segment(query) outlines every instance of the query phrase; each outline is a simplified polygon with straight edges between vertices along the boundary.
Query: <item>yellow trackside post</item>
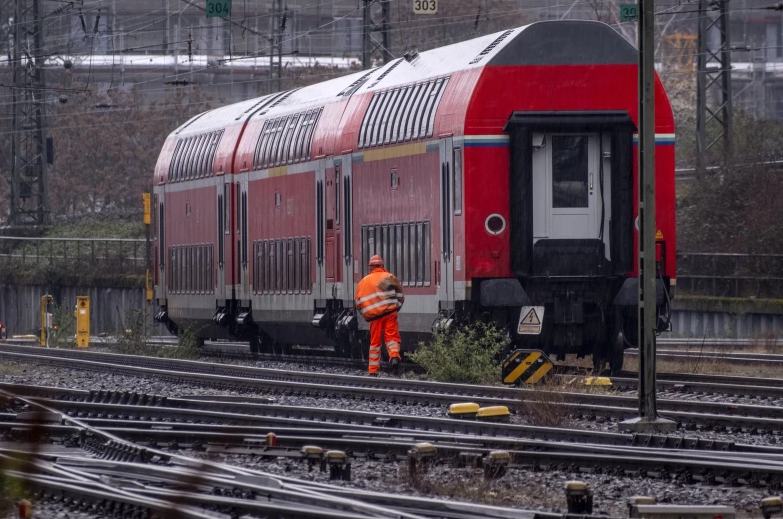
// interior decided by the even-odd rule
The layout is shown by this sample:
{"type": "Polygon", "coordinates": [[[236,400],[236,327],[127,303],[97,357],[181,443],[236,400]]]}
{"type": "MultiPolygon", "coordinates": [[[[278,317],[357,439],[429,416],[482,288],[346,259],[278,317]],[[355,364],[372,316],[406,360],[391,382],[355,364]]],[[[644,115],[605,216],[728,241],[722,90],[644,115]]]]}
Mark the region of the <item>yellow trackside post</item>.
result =
{"type": "Polygon", "coordinates": [[[48,347],[49,331],[52,327],[52,316],[49,310],[54,298],[50,295],[45,295],[41,297],[40,304],[41,328],[39,340],[40,345],[43,346],[48,347]]]}
{"type": "Polygon", "coordinates": [[[88,296],[77,296],[77,301],[75,314],[76,320],[76,344],[78,348],[86,348],[89,346],[90,338],[90,302],[88,296]]]}

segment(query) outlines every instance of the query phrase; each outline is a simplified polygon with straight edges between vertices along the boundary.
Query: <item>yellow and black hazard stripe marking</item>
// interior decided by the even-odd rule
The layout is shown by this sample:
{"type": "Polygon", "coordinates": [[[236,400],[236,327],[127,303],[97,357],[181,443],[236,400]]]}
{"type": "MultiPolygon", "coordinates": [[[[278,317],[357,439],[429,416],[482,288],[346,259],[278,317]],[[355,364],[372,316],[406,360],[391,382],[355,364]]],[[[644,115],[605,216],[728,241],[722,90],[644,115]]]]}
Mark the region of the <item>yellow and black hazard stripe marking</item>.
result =
{"type": "Polygon", "coordinates": [[[544,376],[552,370],[553,364],[543,352],[539,350],[516,350],[504,361],[502,373],[503,382],[507,384],[513,384],[519,381],[526,384],[533,384],[537,383],[544,378],[544,376]]]}

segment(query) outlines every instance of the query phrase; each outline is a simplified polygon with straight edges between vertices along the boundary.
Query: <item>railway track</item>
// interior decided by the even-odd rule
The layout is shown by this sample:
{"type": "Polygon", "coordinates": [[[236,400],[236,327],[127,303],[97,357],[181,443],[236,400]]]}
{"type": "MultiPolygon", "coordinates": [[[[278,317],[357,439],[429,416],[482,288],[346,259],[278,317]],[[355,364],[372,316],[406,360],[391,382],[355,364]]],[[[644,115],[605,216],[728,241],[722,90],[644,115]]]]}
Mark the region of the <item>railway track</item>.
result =
{"type": "MultiPolygon", "coordinates": [[[[180,421],[182,407],[160,407],[164,399],[152,399],[149,407],[116,402],[98,408],[91,402],[77,402],[78,398],[89,398],[90,392],[65,390],[60,401],[26,394],[50,394],[54,389],[25,386],[3,386],[1,392],[45,413],[43,418],[31,412],[0,416],[0,429],[26,435],[33,426],[39,436],[79,438],[80,447],[93,453],[99,460],[58,456],[67,467],[75,467],[101,477],[142,480],[146,477],[158,482],[175,474],[182,478],[181,466],[172,463],[182,457],[169,452],[184,449],[205,450],[212,454],[246,454],[274,459],[281,457],[303,460],[302,449],[306,445],[349,452],[351,460],[383,459],[388,462],[399,462],[410,458],[423,440],[434,446],[437,458],[427,461],[449,463],[457,467],[482,463],[489,477],[494,452],[502,448],[508,455],[502,471],[518,467],[595,473],[608,472],[618,475],[653,476],[687,482],[695,481],[779,488],[783,479],[783,448],[775,448],[703,452],[685,444],[669,449],[628,444],[569,443],[553,439],[529,440],[509,436],[443,433],[404,428],[390,430],[374,426],[358,429],[344,425],[339,428],[325,427],[319,417],[309,417],[307,427],[285,427],[286,421],[278,418],[266,426],[276,433],[273,443],[266,434],[254,433],[227,423],[209,424],[180,421]],[[161,428],[162,416],[166,417],[165,428],[161,428]],[[101,414],[123,418],[100,418],[101,414]],[[160,450],[158,446],[165,443],[169,449],[160,450]]],[[[201,401],[195,410],[204,422],[213,417],[213,401],[201,401]]],[[[223,412],[218,418],[232,422],[252,420],[251,415],[223,412]]],[[[188,499],[194,503],[220,504],[191,494],[188,499]]],[[[220,475],[210,472],[210,484],[220,487],[220,475]]],[[[162,498],[166,493],[145,493],[145,497],[162,498]]],[[[255,489],[245,487],[250,496],[255,489]]]]}
{"type": "MultiPolygon", "coordinates": [[[[173,425],[167,430],[126,427],[97,427],[86,420],[69,415],[61,407],[67,400],[45,402],[41,399],[21,396],[22,386],[14,393],[0,390],[8,399],[27,405],[31,411],[3,417],[0,428],[24,437],[59,438],[68,435],[79,448],[69,455],[59,451],[55,457],[36,445],[24,449],[9,447],[7,442],[0,450],[0,461],[14,463],[14,468],[3,473],[38,488],[41,496],[49,495],[80,508],[104,515],[120,514],[124,517],[144,517],[146,512],[170,513],[174,509],[187,518],[233,518],[245,513],[302,518],[391,518],[414,519],[428,517],[455,518],[560,518],[561,514],[512,509],[428,498],[386,495],[365,490],[360,494],[319,481],[308,481],[196,458],[158,449],[155,440],[165,434],[175,448],[193,433],[173,425]],[[144,444],[129,441],[126,437],[147,439],[144,444]]],[[[326,442],[340,438],[340,444],[356,448],[338,464],[328,454],[324,457],[331,479],[349,479],[351,461],[357,458],[354,452],[378,451],[388,455],[407,456],[410,449],[416,447],[409,439],[392,441],[387,438],[358,437],[352,430],[353,441],[337,430],[318,436],[278,436],[284,444],[265,445],[261,454],[267,457],[290,457],[308,464],[314,459],[303,456],[300,444],[303,440],[326,442]]],[[[219,438],[224,449],[259,445],[247,434],[231,437],[224,432],[219,438]]],[[[123,414],[126,404],[114,403],[114,413],[123,414]]],[[[458,448],[444,444],[439,448],[445,454],[458,448]]],[[[27,393],[46,392],[45,388],[28,387],[27,393]]],[[[188,448],[203,448],[203,441],[188,448]]],[[[474,454],[486,454],[485,447],[474,454]]],[[[461,448],[470,450],[473,446],[465,444],[461,448]]]]}
{"type": "MultiPolygon", "coordinates": [[[[367,412],[278,405],[256,406],[271,402],[244,396],[212,397],[215,412],[255,408],[255,413],[274,418],[298,420],[304,417],[315,417],[327,423],[348,423],[479,434],[515,435],[533,437],[541,432],[538,428],[517,424],[500,424],[472,421],[460,421],[444,418],[444,407],[469,400],[483,406],[504,405],[513,411],[526,405],[549,405],[576,418],[595,420],[599,417],[618,420],[635,416],[637,401],[634,392],[637,382],[636,378],[618,378],[614,380],[618,394],[571,392],[559,393],[559,400],[540,402],[537,391],[499,386],[478,386],[392,378],[371,379],[357,376],[295,371],[67,350],[9,347],[0,349],[0,356],[27,362],[34,361],[88,370],[149,376],[178,383],[186,382],[284,398],[292,395],[353,401],[387,401],[402,407],[411,406],[428,409],[429,416],[415,417],[400,414],[383,416],[367,412]]],[[[727,377],[733,384],[714,376],[703,382],[666,380],[662,374],[659,384],[664,394],[682,398],[659,398],[659,408],[683,428],[722,432],[741,431],[775,437],[783,430],[783,409],[776,405],[754,405],[722,401],[708,401],[707,395],[748,394],[770,399],[770,404],[783,397],[783,386],[748,385],[746,379],[727,377]],[[696,397],[683,400],[682,395],[696,397]]],[[[90,401],[80,398],[84,405],[93,405],[97,413],[119,396],[98,394],[90,396],[90,401]]],[[[166,406],[174,406],[186,414],[193,403],[168,398],[166,406]]],[[[572,440],[589,432],[568,432],[572,440]]],[[[138,400],[140,395],[123,397],[138,400]]]]}

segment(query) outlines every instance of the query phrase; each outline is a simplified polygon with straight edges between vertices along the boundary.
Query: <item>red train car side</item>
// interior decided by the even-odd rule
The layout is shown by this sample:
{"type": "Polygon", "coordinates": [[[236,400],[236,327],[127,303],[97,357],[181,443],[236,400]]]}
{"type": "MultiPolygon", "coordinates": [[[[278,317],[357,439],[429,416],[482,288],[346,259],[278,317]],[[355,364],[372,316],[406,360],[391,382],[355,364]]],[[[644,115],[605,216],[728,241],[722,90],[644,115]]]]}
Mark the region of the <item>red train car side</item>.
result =
{"type": "MultiPolygon", "coordinates": [[[[271,349],[288,345],[331,345],[339,354],[366,356],[366,325],[354,315],[353,293],[371,255],[380,253],[406,288],[406,304],[399,316],[405,351],[436,327],[485,317],[509,328],[517,341],[556,354],[592,355],[597,366],[621,367],[623,350],[634,343],[636,291],[636,187],[637,55],[635,49],[610,27],[597,22],[564,21],[537,23],[398,59],[377,69],[220,108],[193,119],[174,132],[165,143],[155,172],[157,319],[173,330],[195,323],[199,336],[251,338],[254,348],[271,349]],[[518,335],[517,323],[533,309],[543,322],[538,334],[518,335]]],[[[675,283],[674,119],[664,88],[656,81],[656,194],[658,207],[659,313],[665,315],[675,283]]]]}

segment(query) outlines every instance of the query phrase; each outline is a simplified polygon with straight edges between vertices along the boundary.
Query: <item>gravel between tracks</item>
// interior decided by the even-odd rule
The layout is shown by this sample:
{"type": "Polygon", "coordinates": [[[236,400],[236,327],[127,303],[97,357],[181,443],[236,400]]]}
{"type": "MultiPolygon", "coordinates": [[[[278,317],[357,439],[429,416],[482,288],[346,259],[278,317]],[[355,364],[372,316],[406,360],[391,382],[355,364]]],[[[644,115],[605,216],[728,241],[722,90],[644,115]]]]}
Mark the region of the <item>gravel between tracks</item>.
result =
{"type": "Polygon", "coordinates": [[[627,515],[627,498],[638,495],[652,495],[661,504],[729,505],[754,516],[758,516],[758,506],[762,498],[769,497],[764,489],[685,484],[669,481],[603,475],[510,469],[504,478],[486,483],[481,469],[457,469],[447,466],[435,466],[415,484],[409,480],[404,463],[387,463],[379,461],[355,460],[352,465],[352,482],[330,482],[327,474],[314,470],[310,472],[304,462],[283,458],[272,460],[241,455],[208,455],[202,452],[183,451],[182,454],[286,476],[390,494],[414,495],[472,501],[486,504],[558,512],[567,509],[563,491],[566,481],[577,479],[587,482],[594,491],[594,513],[622,517],[627,515]]]}

